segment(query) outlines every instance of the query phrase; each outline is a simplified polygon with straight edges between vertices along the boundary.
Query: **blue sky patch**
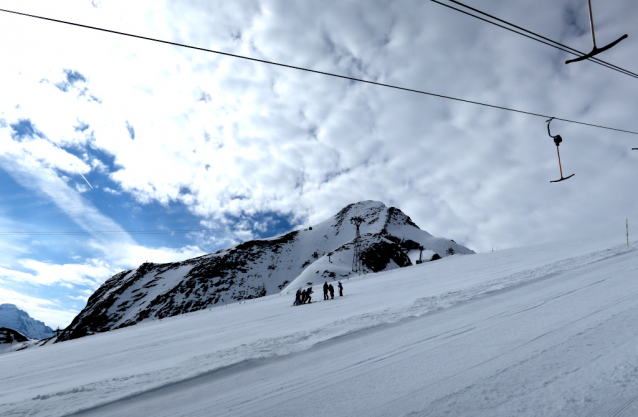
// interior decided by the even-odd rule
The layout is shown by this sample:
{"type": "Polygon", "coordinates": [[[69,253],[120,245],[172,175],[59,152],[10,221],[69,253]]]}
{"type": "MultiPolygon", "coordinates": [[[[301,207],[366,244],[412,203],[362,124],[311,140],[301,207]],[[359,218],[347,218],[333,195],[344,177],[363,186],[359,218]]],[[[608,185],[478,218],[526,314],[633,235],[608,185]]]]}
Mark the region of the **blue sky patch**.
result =
{"type": "Polygon", "coordinates": [[[70,87],[70,84],[66,82],[61,82],[54,84],[57,88],[63,92],[68,92],[70,87]]]}
{"type": "Polygon", "coordinates": [[[248,222],[251,232],[255,234],[255,238],[259,239],[268,238],[286,233],[298,225],[292,221],[292,216],[287,216],[276,212],[268,211],[255,213],[254,215],[243,214],[240,216],[234,216],[228,215],[224,217],[233,225],[244,224],[248,222]],[[259,225],[262,227],[255,227],[259,225]]]}
{"type": "Polygon", "coordinates": [[[21,141],[26,138],[31,137],[38,137],[43,138],[46,136],[36,128],[33,124],[30,119],[21,119],[16,123],[10,125],[12,130],[11,137],[15,140],[21,141]]]}
{"type": "Polygon", "coordinates": [[[86,82],[86,78],[80,73],[78,71],[68,70],[64,70],[65,73],[67,77],[67,82],[72,85],[79,81],[86,82]]]}
{"type": "Polygon", "coordinates": [[[89,125],[83,122],[78,122],[80,123],[76,126],[74,126],[74,130],[77,132],[85,132],[89,127],[89,125]]]}
{"type": "Polygon", "coordinates": [[[64,72],[66,75],[66,80],[55,84],[57,88],[64,92],[68,92],[70,87],[74,85],[78,82],[86,82],[86,78],[80,73],[78,71],[65,69],[64,72]]]}
{"type": "Polygon", "coordinates": [[[90,155],[99,160],[107,167],[109,172],[113,172],[117,170],[122,165],[116,164],[115,155],[107,152],[106,151],[95,146],[91,143],[89,143],[90,151],[90,155]]]}
{"type": "Polygon", "coordinates": [[[135,131],[133,126],[127,121],[126,122],[126,127],[132,140],[136,139],[135,138],[135,131]]]}

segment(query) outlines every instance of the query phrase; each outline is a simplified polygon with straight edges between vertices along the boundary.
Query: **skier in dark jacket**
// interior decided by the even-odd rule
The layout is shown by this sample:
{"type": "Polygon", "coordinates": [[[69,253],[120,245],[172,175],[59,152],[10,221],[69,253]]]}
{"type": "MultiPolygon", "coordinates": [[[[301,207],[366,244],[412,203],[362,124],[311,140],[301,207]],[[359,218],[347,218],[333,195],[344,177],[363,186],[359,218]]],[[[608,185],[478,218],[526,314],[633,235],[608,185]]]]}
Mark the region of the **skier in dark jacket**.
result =
{"type": "Polygon", "coordinates": [[[301,295],[301,304],[305,304],[307,299],[307,292],[306,290],[302,290],[301,295]]]}
{"type": "Polygon", "coordinates": [[[339,296],[343,296],[343,287],[341,282],[339,280],[338,284],[339,292],[339,296]]]}
{"type": "Polygon", "coordinates": [[[330,284],[328,288],[330,292],[331,299],[334,299],[334,288],[332,284],[330,284]]]}
{"type": "Polygon", "coordinates": [[[329,290],[327,282],[324,282],[323,288],[324,300],[328,300],[328,290],[329,290]]]}
{"type": "Polygon", "coordinates": [[[309,287],[307,291],[306,292],[307,299],[306,302],[308,303],[312,303],[311,294],[315,292],[313,292],[312,287],[309,287]]]}
{"type": "Polygon", "coordinates": [[[296,306],[300,304],[301,302],[301,289],[298,289],[297,293],[296,291],[296,298],[294,304],[296,306]]]}

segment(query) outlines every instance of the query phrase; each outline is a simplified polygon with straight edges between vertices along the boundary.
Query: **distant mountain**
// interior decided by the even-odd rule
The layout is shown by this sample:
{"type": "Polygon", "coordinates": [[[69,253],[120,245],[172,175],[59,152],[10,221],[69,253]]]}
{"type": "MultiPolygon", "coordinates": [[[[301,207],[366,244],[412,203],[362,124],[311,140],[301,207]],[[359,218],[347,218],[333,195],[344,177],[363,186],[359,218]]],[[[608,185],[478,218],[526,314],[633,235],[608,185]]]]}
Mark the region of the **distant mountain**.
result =
{"type": "Polygon", "coordinates": [[[365,201],[349,205],[327,220],[306,229],[267,239],[248,241],[215,253],[179,262],[163,264],[144,263],[136,269],[120,272],[105,282],[89,299],[86,306],[61,335],[59,340],[75,339],[90,334],[128,326],[147,320],[162,318],[199,310],[219,303],[240,301],[277,293],[287,287],[330,279],[339,279],[363,272],[374,272],[409,266],[423,252],[424,261],[454,254],[473,254],[473,251],[448,239],[434,237],[421,229],[406,215],[397,208],[387,207],[381,202],[365,201]],[[364,219],[360,227],[363,270],[356,273],[352,271],[356,226],[350,221],[354,216],[364,219]]]}
{"type": "Polygon", "coordinates": [[[0,304],[0,327],[10,328],[19,332],[25,336],[32,339],[46,339],[52,337],[54,334],[53,330],[42,322],[31,318],[28,313],[19,309],[13,304],[0,304]]]}

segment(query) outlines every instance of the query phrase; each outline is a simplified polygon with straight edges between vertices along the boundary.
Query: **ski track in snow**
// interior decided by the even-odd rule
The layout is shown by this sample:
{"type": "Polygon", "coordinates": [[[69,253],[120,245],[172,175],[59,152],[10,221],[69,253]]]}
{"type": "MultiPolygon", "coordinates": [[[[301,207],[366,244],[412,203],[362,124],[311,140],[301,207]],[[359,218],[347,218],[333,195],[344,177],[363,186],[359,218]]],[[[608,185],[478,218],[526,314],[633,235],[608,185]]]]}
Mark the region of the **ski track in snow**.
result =
{"type": "MultiPolygon", "coordinates": [[[[232,320],[235,312],[255,310],[252,319],[239,319],[236,326],[227,326],[219,331],[224,340],[217,345],[201,336],[202,327],[193,328],[191,335],[184,330],[182,343],[204,342],[210,343],[207,348],[181,353],[180,345],[168,336],[150,338],[163,330],[170,332],[191,319],[206,319],[207,311],[199,312],[141,325],[29,351],[20,354],[41,354],[40,359],[55,360],[54,350],[62,355],[76,345],[84,355],[92,355],[86,350],[101,337],[102,345],[120,341],[123,350],[110,360],[138,358],[141,363],[130,369],[146,371],[132,374],[126,369],[105,370],[109,365],[108,360],[95,356],[100,372],[96,375],[88,371],[78,374],[79,378],[59,376],[55,383],[30,382],[24,389],[4,389],[8,384],[21,383],[20,372],[28,373],[28,359],[19,362],[2,384],[0,392],[0,416],[32,415],[59,416],[114,402],[234,367],[302,352],[322,343],[381,326],[398,323],[527,284],[545,278],[550,279],[563,273],[618,256],[634,249],[620,245],[598,250],[585,250],[575,256],[540,262],[536,259],[527,266],[519,254],[512,264],[506,263],[507,252],[490,254],[492,258],[505,259],[491,269],[480,260],[490,255],[455,256],[429,264],[381,273],[346,281],[346,298],[324,301],[297,309],[287,309],[294,298],[293,294],[267,297],[224,309],[218,307],[212,310],[224,316],[221,320],[232,320]],[[447,283],[443,277],[432,289],[431,296],[414,298],[424,287],[418,287],[411,299],[391,302],[377,308],[365,302],[363,294],[354,292],[358,288],[381,288],[389,293],[394,290],[383,287],[383,282],[408,273],[417,277],[406,281],[405,287],[423,285],[413,281],[437,269],[444,272],[458,262],[471,267],[475,260],[478,264],[479,282],[472,278],[473,271],[465,271],[447,283]],[[334,310],[356,313],[333,321],[328,313],[323,321],[315,316],[334,310]],[[285,327],[291,312],[311,318],[307,323],[301,321],[285,327]],[[265,337],[249,324],[254,320],[272,331],[272,337],[265,337]],[[266,314],[265,307],[274,303],[282,312],[275,314],[266,314]],[[171,351],[166,343],[174,344],[175,356],[163,362],[162,357],[171,351]],[[356,304],[351,310],[343,309],[347,304],[356,304]],[[148,336],[150,340],[140,343],[139,338],[148,336]],[[137,343],[126,344],[129,339],[137,343]],[[246,331],[255,333],[246,336],[246,331]]],[[[490,399],[489,385],[500,385],[497,374],[479,386],[468,386],[458,400],[460,409],[468,409],[463,400],[483,396],[486,406],[494,407],[494,399],[490,399]]],[[[633,381],[638,374],[635,363],[620,361],[611,370],[603,369],[604,381],[633,381]]],[[[638,409],[638,397],[619,391],[618,398],[607,401],[617,401],[626,412],[638,409]]],[[[447,415],[451,399],[442,397],[430,412],[415,415],[447,415]],[[438,403],[441,413],[435,412],[438,403]]],[[[546,361],[547,352],[537,352],[518,365],[522,370],[534,368],[539,357],[546,361]]],[[[11,360],[19,360],[15,353],[0,356],[0,368],[11,367],[11,360]]],[[[38,369],[30,378],[53,378],[47,373],[56,371],[55,361],[51,366],[54,370],[38,369]]],[[[75,370],[73,360],[67,358],[60,366],[59,373],[75,370]]],[[[505,398],[521,395],[525,388],[513,387],[505,398]]],[[[406,296],[404,284],[394,280],[393,284],[406,296]]],[[[479,412],[482,403],[480,399],[474,406],[479,412]]],[[[594,407],[589,415],[601,415],[594,407]]],[[[323,295],[316,291],[314,297],[317,301],[323,295]]],[[[609,348],[620,349],[611,340],[609,348]]],[[[453,339],[461,333],[444,336],[453,339]]],[[[626,383],[627,390],[636,384],[626,383]]],[[[541,255],[550,258],[548,250],[541,255]]],[[[607,409],[603,403],[598,411],[607,409]]],[[[587,357],[595,363],[595,357],[587,357]]]]}

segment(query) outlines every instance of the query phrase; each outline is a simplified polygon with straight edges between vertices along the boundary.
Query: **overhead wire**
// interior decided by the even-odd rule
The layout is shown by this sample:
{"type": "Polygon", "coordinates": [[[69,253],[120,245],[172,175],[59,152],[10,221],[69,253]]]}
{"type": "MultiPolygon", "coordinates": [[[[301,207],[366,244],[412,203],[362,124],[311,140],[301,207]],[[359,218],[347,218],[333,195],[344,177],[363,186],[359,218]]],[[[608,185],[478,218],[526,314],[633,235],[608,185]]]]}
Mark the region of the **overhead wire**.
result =
{"type": "MultiPolygon", "coordinates": [[[[448,0],[453,3],[495,20],[511,27],[505,26],[444,3],[437,0],[430,0],[433,2],[459,12],[483,21],[502,28],[528,38],[576,56],[584,56],[586,54],[576,49],[563,44],[524,28],[462,3],[456,0],[448,0]],[[523,32],[512,29],[515,28],[523,32]]],[[[587,60],[634,78],[638,78],[638,74],[612,64],[595,57],[592,57],[587,60]]]]}
{"type": "Polygon", "coordinates": [[[239,55],[200,47],[133,34],[61,20],[4,9],[0,9],[0,11],[17,15],[89,29],[160,43],[175,46],[222,55],[292,69],[349,80],[383,87],[425,95],[466,103],[544,118],[554,117],[555,120],[559,120],[570,123],[626,133],[638,135],[637,132],[594,124],[521,110],[470,100],[439,94],[388,84],[332,73],[296,66],[239,55]]]}
{"type": "MultiPolygon", "coordinates": [[[[73,236],[78,235],[82,236],[87,235],[121,235],[125,234],[136,235],[150,235],[173,234],[203,233],[210,232],[228,232],[228,229],[191,229],[169,230],[163,230],[132,230],[104,231],[52,231],[30,232],[6,231],[0,231],[0,236],[73,236]]],[[[274,231],[276,232],[288,230],[284,228],[279,228],[277,229],[269,229],[269,231],[274,231]]],[[[235,231],[239,231],[236,228],[235,231]]]]}
{"type": "Polygon", "coordinates": [[[109,235],[130,234],[134,235],[139,234],[163,234],[184,233],[207,232],[224,232],[224,229],[194,229],[190,230],[154,230],[116,231],[61,231],[57,232],[53,231],[33,232],[0,231],[0,236],[13,235],[25,235],[41,236],[72,235],[109,235]]]}

